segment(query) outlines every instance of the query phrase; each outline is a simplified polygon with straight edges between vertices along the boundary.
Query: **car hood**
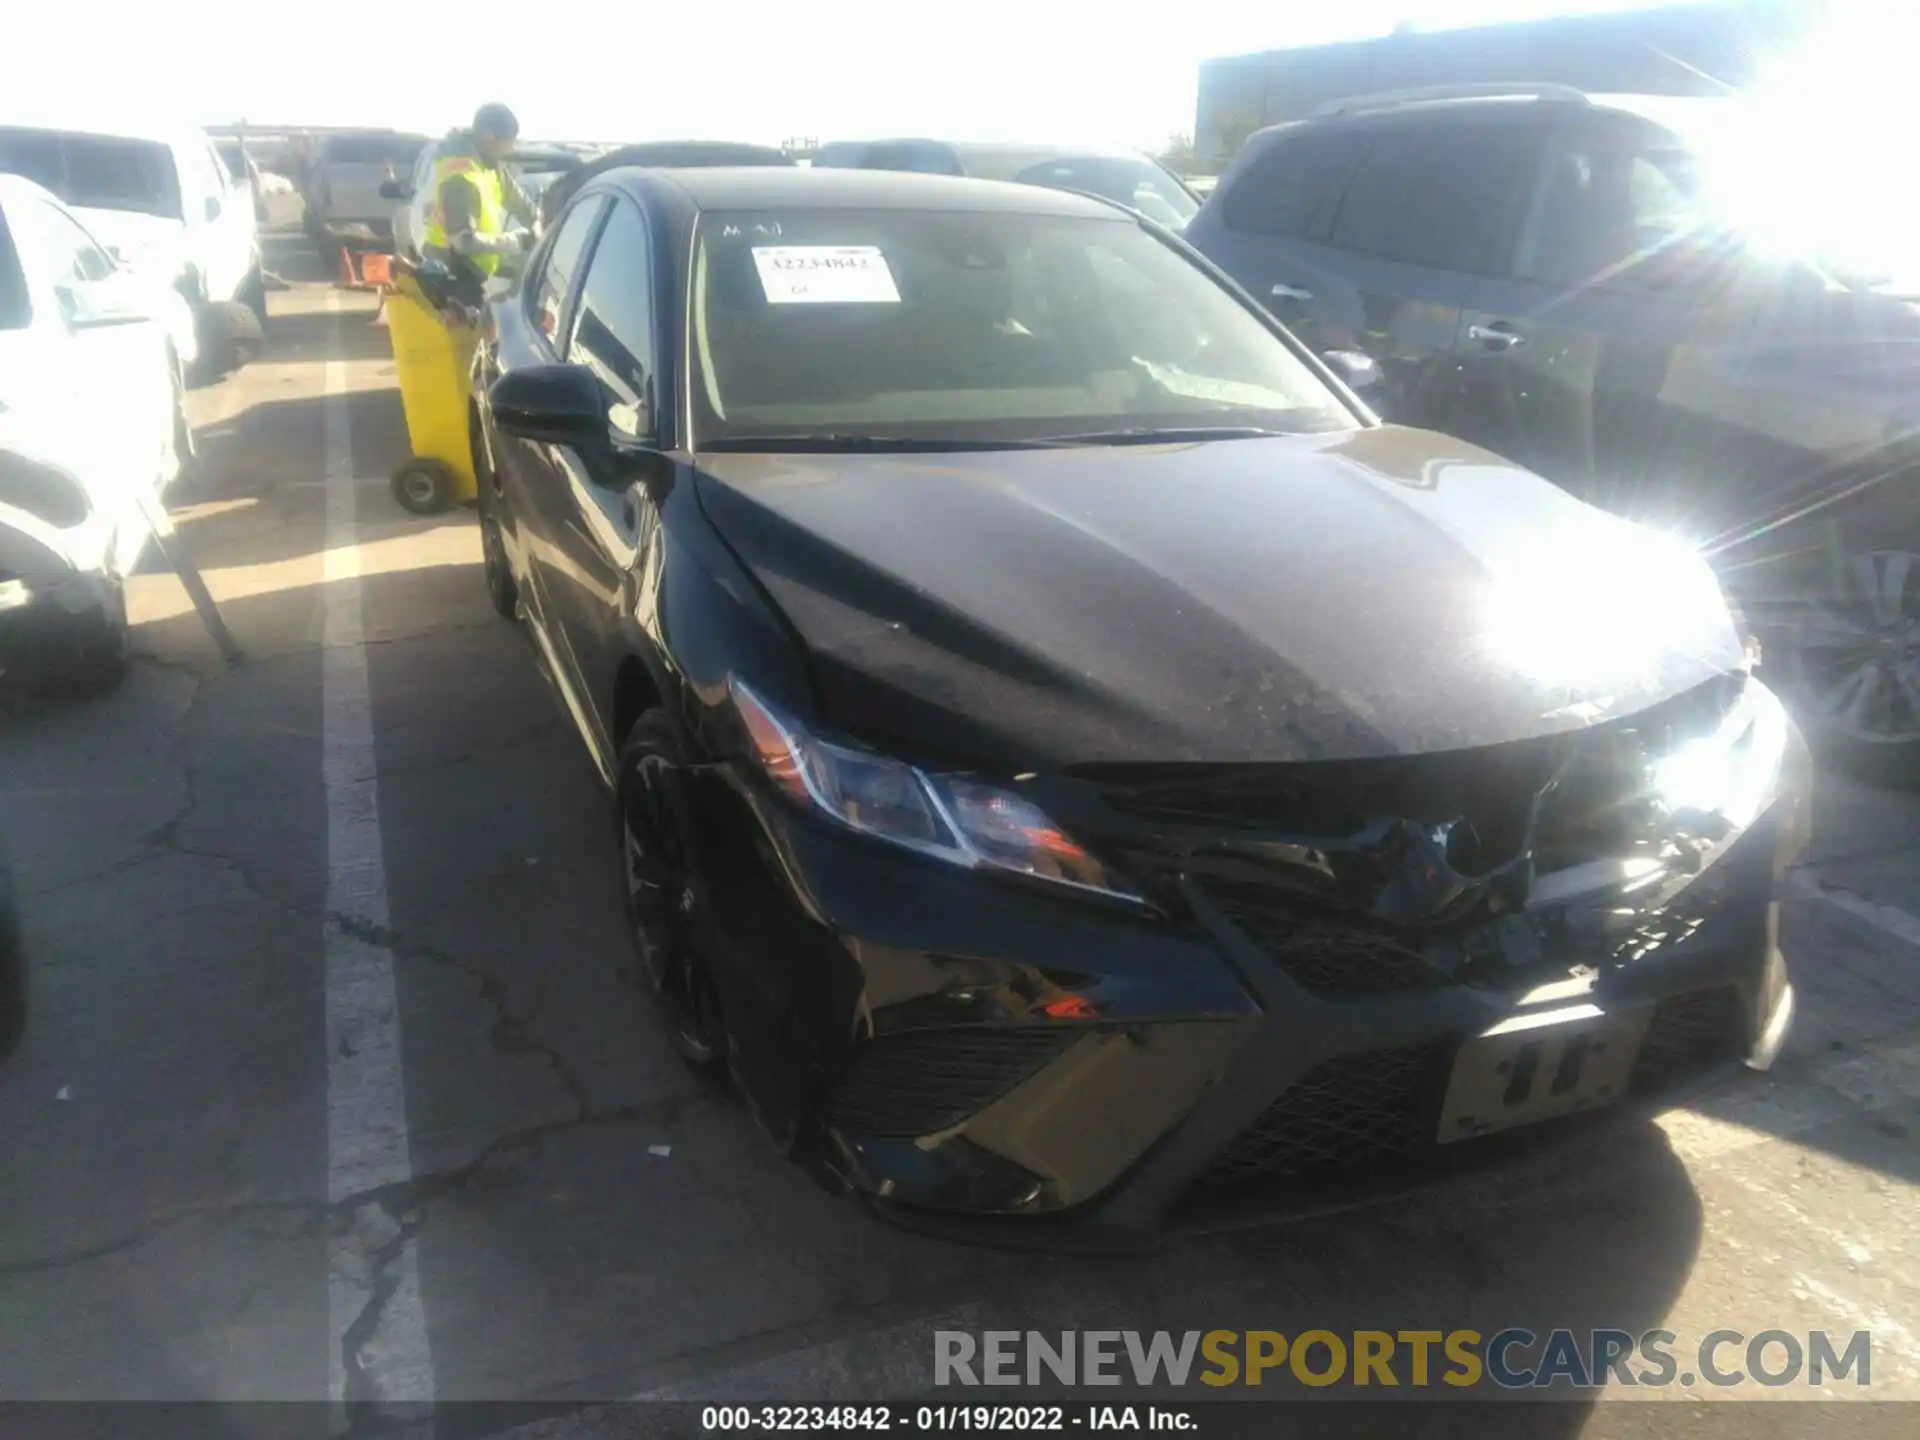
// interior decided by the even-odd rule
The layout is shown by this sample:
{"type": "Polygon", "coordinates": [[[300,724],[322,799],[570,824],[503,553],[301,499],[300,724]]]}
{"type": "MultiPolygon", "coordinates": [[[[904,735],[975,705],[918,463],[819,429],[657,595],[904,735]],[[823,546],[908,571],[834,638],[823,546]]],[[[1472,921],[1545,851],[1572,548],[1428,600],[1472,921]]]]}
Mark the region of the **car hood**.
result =
{"type": "Polygon", "coordinates": [[[1484,746],[1576,728],[1644,708],[1740,665],[1742,646],[1711,571],[1681,544],[1603,513],[1479,449],[1433,434],[1382,426],[1344,434],[1181,444],[913,455],[702,455],[698,483],[706,513],[805,642],[826,719],[898,752],[1020,770],[1103,763],[1282,762],[1402,755],[1484,746]]]}

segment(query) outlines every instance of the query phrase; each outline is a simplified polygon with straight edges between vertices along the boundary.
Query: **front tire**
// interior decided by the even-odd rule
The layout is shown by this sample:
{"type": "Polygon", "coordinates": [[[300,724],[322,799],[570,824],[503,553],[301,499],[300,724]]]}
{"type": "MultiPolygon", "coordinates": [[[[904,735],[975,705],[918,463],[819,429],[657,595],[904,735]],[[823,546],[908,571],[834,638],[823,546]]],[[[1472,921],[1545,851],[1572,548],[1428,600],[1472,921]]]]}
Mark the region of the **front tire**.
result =
{"type": "Polygon", "coordinates": [[[497,522],[489,507],[482,506],[479,516],[485,579],[490,604],[496,613],[504,619],[513,620],[518,618],[518,594],[497,522]]]}
{"type": "Polygon", "coordinates": [[[688,841],[690,825],[681,773],[685,753],[664,709],[654,708],[641,716],[623,744],[618,763],[616,793],[629,941],[633,945],[642,984],[655,999],[675,1051],[688,1068],[717,1081],[727,1074],[730,1050],[726,1022],[709,962],[699,943],[697,921],[704,891],[688,841]]]}
{"type": "Polygon", "coordinates": [[[1765,658],[1814,748],[1845,768],[1872,778],[1906,784],[1920,781],[1920,552],[1861,549],[1838,552],[1821,593],[1794,603],[1765,641],[1765,658]]]}
{"type": "Polygon", "coordinates": [[[41,688],[61,695],[78,696],[101,694],[121,683],[130,666],[127,616],[124,590],[116,582],[97,611],[64,619],[60,632],[44,653],[37,675],[41,688]]]}

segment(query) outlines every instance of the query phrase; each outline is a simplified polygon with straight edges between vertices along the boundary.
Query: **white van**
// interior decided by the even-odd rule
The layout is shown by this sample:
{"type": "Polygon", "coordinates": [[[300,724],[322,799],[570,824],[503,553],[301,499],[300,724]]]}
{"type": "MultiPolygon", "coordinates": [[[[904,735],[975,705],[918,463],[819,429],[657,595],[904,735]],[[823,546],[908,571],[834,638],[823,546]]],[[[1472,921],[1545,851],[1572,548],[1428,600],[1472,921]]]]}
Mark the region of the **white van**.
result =
{"type": "Polygon", "coordinates": [[[0,111],[0,171],[23,175],[59,197],[124,265],[169,280],[187,300],[195,314],[202,370],[218,373],[235,365],[260,341],[266,303],[253,201],[245,187],[235,185],[207,134],[189,126],[168,128],[135,121],[59,120],[12,116],[0,111]]]}

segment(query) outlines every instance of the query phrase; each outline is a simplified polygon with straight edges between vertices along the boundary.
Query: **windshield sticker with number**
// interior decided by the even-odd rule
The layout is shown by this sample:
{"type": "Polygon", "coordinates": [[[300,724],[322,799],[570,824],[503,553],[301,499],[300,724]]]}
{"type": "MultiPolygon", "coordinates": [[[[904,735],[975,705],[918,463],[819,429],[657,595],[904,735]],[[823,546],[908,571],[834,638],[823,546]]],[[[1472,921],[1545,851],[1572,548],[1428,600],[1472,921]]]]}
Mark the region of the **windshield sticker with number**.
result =
{"type": "Polygon", "coordinates": [[[751,250],[768,304],[849,303],[899,303],[901,298],[881,249],[871,246],[756,246],[751,250]]]}

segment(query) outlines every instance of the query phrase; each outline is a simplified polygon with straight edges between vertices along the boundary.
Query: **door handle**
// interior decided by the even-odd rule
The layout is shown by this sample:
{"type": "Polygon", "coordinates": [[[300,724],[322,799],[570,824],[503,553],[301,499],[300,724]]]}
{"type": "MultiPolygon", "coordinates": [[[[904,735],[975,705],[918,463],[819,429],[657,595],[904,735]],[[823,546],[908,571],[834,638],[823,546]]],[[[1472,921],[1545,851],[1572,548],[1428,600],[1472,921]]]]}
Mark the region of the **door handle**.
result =
{"type": "Polygon", "coordinates": [[[1502,325],[1485,325],[1475,324],[1468,327],[1468,337],[1483,344],[1490,349],[1504,351],[1517,348],[1525,343],[1525,336],[1502,325]]]}
{"type": "Polygon", "coordinates": [[[1313,291],[1283,283],[1277,283],[1272,286],[1269,293],[1271,298],[1285,299],[1303,303],[1313,300],[1313,291]]]}

